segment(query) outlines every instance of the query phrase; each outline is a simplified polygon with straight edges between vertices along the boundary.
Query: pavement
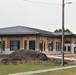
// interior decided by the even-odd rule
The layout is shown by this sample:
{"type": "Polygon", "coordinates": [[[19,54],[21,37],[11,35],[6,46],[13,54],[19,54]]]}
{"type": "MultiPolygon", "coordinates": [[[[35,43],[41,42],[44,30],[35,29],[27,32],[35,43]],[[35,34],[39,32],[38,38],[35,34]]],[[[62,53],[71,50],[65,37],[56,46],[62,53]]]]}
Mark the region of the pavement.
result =
{"type": "Polygon", "coordinates": [[[19,73],[9,74],[7,75],[30,75],[39,73],[50,72],[48,71],[52,72],[51,71],[61,70],[65,69],[76,68],[76,65],[72,65],[74,66],[69,66],[57,68],[46,69],[42,70],[33,71],[23,72],[19,73]]]}
{"type": "MultiPolygon", "coordinates": [[[[62,57],[61,56],[49,55],[45,55],[49,58],[53,58],[58,59],[62,59],[62,57]]],[[[67,60],[76,61],[76,58],[70,58],[64,57],[64,60],[67,60]]]]}

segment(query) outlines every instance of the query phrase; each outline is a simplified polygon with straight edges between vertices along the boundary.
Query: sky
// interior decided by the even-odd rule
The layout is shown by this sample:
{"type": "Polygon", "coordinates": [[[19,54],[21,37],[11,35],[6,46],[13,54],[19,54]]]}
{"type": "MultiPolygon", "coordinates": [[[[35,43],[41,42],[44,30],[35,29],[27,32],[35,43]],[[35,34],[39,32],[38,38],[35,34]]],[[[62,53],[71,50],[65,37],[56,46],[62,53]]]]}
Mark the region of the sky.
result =
{"type": "MultiPolygon", "coordinates": [[[[36,28],[45,30],[53,32],[56,29],[62,28],[62,0],[0,0],[0,28],[2,28],[14,26],[24,26],[36,28]]],[[[65,0],[65,3],[68,2],[72,2],[72,4],[65,4],[65,25],[65,29],[69,29],[74,33],[76,33],[76,27],[75,29],[76,25],[76,0],[65,0]]]]}

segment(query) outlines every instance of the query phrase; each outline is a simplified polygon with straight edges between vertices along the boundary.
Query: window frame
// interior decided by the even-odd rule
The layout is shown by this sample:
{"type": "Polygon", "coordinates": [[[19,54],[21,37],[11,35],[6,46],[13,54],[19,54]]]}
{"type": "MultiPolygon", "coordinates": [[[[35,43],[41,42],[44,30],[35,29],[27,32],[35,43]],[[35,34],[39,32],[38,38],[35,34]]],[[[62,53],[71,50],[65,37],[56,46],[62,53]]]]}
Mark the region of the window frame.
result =
{"type": "Polygon", "coordinates": [[[50,41],[48,44],[48,51],[53,51],[53,41],[50,41]],[[50,48],[51,46],[51,50],[50,48]]]}
{"type": "Polygon", "coordinates": [[[35,50],[36,48],[36,41],[34,40],[29,40],[29,49],[35,50]],[[33,41],[34,45],[35,46],[31,46],[30,43],[32,44],[33,41]]]}
{"type": "Polygon", "coordinates": [[[27,49],[27,40],[24,40],[24,49],[27,49]]]}
{"type": "Polygon", "coordinates": [[[10,51],[19,50],[20,48],[20,40],[10,40],[10,51]],[[18,49],[14,49],[15,45],[17,48],[18,49]],[[16,42],[16,43],[15,44],[15,42],[16,42]]]}

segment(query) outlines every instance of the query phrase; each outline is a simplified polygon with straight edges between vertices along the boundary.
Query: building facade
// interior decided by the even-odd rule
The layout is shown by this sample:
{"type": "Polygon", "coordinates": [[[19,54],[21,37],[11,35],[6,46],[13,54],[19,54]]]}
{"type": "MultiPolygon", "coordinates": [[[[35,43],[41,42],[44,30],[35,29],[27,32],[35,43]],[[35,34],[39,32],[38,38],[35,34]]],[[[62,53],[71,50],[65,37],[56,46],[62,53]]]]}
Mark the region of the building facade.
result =
{"type": "MultiPolygon", "coordinates": [[[[38,29],[26,27],[18,26],[14,26],[16,27],[12,27],[4,28],[0,29],[0,54],[9,54],[13,52],[14,51],[24,49],[29,50],[27,49],[34,50],[44,53],[49,54],[61,54],[61,45],[62,41],[61,38],[61,34],[57,33],[54,33],[38,29]]],[[[64,44],[65,42],[64,47],[64,53],[66,53],[75,54],[76,52],[76,35],[71,33],[72,34],[67,33],[66,35],[65,33],[65,39],[64,44]]]]}

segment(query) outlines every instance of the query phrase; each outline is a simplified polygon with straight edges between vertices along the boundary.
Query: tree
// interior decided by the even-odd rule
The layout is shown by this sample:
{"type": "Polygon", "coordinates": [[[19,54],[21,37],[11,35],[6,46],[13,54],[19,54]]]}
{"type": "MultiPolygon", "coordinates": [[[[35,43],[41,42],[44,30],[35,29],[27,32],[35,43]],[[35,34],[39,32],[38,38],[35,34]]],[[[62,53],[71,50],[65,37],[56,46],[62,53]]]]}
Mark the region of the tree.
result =
{"type": "MultiPolygon", "coordinates": [[[[62,29],[57,29],[53,32],[59,33],[57,32],[62,32],[62,29]]],[[[64,32],[71,33],[73,33],[68,29],[64,29],[64,32]]]]}

